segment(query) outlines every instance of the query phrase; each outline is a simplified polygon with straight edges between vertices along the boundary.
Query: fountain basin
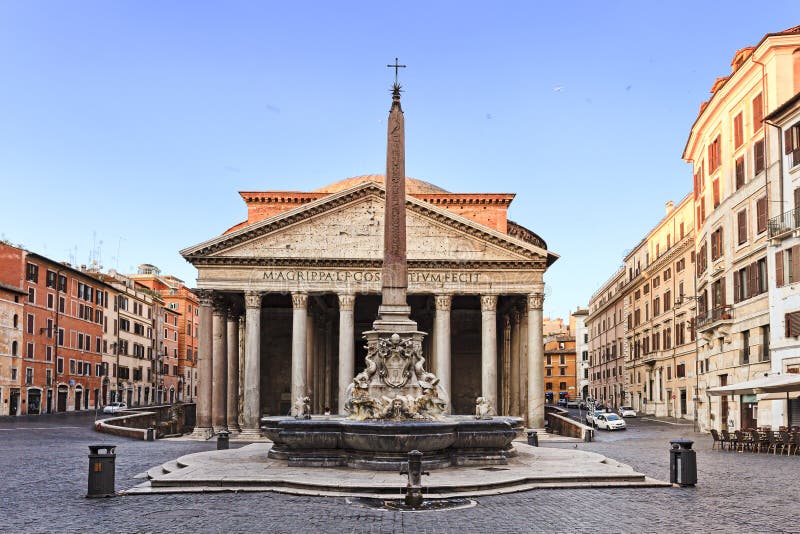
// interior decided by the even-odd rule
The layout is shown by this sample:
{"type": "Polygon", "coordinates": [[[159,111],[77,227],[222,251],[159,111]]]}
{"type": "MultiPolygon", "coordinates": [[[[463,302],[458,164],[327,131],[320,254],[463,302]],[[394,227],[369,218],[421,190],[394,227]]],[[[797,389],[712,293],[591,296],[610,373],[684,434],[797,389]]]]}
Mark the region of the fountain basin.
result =
{"type": "Polygon", "coordinates": [[[399,470],[412,449],[423,453],[422,463],[425,469],[445,468],[451,465],[494,465],[507,463],[507,459],[517,454],[511,442],[522,429],[522,420],[518,417],[496,417],[481,421],[467,416],[449,417],[441,421],[355,421],[337,416],[326,416],[307,419],[296,419],[292,417],[265,417],[261,419],[263,433],[275,443],[268,454],[270,458],[287,460],[289,466],[319,467],[348,466],[356,469],[399,470]]]}

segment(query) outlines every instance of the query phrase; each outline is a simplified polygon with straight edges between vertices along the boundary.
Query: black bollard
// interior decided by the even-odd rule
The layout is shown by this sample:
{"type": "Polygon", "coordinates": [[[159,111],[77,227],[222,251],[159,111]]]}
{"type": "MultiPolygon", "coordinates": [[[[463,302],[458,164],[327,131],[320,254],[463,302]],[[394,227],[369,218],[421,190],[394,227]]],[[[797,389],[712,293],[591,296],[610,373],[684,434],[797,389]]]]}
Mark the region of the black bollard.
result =
{"type": "Polygon", "coordinates": [[[88,491],[86,497],[90,498],[111,497],[115,496],[115,450],[116,446],[110,445],[90,445],[88,481],[88,491]],[[101,454],[100,450],[106,451],[101,454]]]}
{"type": "Polygon", "coordinates": [[[527,439],[528,445],[534,446],[537,447],[539,446],[538,438],[538,434],[536,430],[531,430],[527,431],[527,439]]]}
{"type": "Polygon", "coordinates": [[[682,487],[695,486],[697,481],[696,451],[692,450],[693,441],[685,439],[670,440],[671,447],[670,452],[670,483],[678,485],[682,487]]]}
{"type": "Polygon", "coordinates": [[[218,432],[217,439],[217,450],[225,450],[229,449],[229,439],[230,433],[227,431],[223,430],[218,432]]]}

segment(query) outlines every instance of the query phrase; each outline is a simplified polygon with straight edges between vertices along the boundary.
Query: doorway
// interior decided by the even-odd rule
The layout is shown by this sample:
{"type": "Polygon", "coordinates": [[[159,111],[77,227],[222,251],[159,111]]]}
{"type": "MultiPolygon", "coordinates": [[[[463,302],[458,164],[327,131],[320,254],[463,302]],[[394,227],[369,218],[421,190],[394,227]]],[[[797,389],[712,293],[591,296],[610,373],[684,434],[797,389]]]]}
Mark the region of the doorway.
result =
{"type": "Polygon", "coordinates": [[[28,391],[27,413],[33,415],[39,415],[41,410],[41,390],[33,389],[28,391]]]}
{"type": "Polygon", "coordinates": [[[20,390],[11,390],[10,395],[10,400],[9,415],[15,415],[13,416],[19,415],[20,397],[20,390]]]}
{"type": "Polygon", "coordinates": [[[57,394],[57,412],[67,412],[68,391],[67,386],[59,386],[57,394]]]}
{"type": "Polygon", "coordinates": [[[757,429],[757,409],[758,403],[756,395],[742,395],[740,404],[741,406],[740,413],[741,421],[740,425],[741,429],[757,429]]]}
{"type": "Polygon", "coordinates": [[[76,411],[80,411],[81,409],[82,394],[83,392],[81,388],[77,388],[75,389],[74,398],[75,402],[74,403],[74,408],[76,411]]]}

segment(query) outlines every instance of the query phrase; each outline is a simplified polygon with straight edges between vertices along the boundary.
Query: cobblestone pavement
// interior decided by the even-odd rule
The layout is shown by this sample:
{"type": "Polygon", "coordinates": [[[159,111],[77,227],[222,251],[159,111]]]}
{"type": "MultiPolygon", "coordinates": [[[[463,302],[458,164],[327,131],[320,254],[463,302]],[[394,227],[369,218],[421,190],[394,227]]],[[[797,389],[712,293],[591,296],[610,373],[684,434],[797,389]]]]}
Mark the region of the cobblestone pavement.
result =
{"type": "MultiPolygon", "coordinates": [[[[241,532],[461,532],[669,532],[686,531],[765,532],[800,531],[798,519],[800,456],[792,457],[710,450],[711,439],[692,433],[691,424],[677,425],[643,419],[629,420],[629,430],[615,433],[599,432],[597,442],[576,445],[582,449],[600,452],[661,480],[668,478],[668,441],[679,436],[697,440],[699,477],[697,488],[561,490],[540,490],[478,499],[477,507],[452,511],[409,513],[377,511],[350,504],[343,498],[317,498],[265,493],[241,493],[134,496],[95,500],[85,499],[89,443],[117,444],[117,490],[126,489],[138,483],[132,475],[186,453],[212,449],[213,442],[140,442],[96,434],[91,428],[92,416],[78,416],[11,423],[0,421],[1,469],[0,532],[160,532],[164,531],[241,532]]],[[[552,446],[575,447],[572,443],[552,446]]]]}

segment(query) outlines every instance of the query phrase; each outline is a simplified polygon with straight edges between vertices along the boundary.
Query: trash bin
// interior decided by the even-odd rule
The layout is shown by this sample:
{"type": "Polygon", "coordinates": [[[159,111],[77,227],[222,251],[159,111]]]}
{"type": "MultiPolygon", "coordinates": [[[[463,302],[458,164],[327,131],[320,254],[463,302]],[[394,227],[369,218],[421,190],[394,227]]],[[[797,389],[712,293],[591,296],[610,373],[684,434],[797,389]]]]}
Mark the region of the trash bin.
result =
{"type": "Polygon", "coordinates": [[[91,445],[89,457],[88,490],[86,497],[90,498],[111,497],[115,496],[115,445],[91,445]]]}
{"type": "Polygon", "coordinates": [[[155,441],[156,431],[156,429],[152,427],[146,429],[145,440],[148,441],[155,441]]]}
{"type": "Polygon", "coordinates": [[[539,447],[538,439],[538,435],[536,430],[529,430],[527,433],[527,439],[528,445],[539,447]]]}
{"type": "Polygon", "coordinates": [[[218,432],[217,437],[217,450],[225,450],[229,449],[229,441],[230,433],[227,431],[223,430],[218,432]]]}
{"type": "Polygon", "coordinates": [[[671,447],[670,452],[670,482],[684,487],[696,485],[697,479],[696,451],[692,450],[693,441],[685,439],[670,440],[671,447]]]}

